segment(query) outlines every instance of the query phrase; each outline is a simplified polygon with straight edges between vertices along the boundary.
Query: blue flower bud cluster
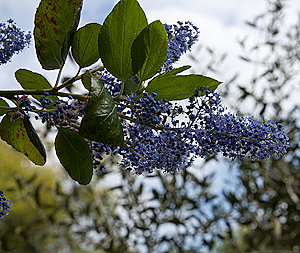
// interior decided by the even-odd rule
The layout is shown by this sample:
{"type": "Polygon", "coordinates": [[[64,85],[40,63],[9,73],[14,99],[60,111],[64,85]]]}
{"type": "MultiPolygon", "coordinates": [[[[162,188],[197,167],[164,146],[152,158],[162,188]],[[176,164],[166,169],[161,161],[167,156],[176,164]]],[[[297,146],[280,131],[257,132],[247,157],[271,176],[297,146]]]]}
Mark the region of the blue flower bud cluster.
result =
{"type": "Polygon", "coordinates": [[[51,125],[66,126],[71,126],[73,122],[75,124],[77,120],[84,115],[84,110],[86,106],[86,102],[79,101],[74,99],[70,96],[67,101],[59,100],[58,100],[53,103],[53,101],[47,97],[48,95],[47,93],[46,95],[41,97],[40,100],[44,110],[47,106],[51,105],[52,109],[49,109],[44,111],[40,111],[38,114],[44,124],[47,120],[51,125]]]}
{"type": "Polygon", "coordinates": [[[0,218],[3,218],[6,214],[7,216],[10,210],[10,208],[12,205],[13,204],[9,203],[9,199],[7,199],[4,197],[4,193],[2,189],[0,189],[0,218]]]}
{"type": "Polygon", "coordinates": [[[23,50],[26,46],[29,46],[31,40],[31,36],[30,32],[26,34],[17,27],[15,23],[12,19],[8,19],[7,23],[0,23],[0,65],[3,64],[7,63],[11,59],[13,55],[18,53],[23,50]]]}
{"type": "Polygon", "coordinates": [[[32,103],[28,96],[24,95],[16,101],[18,101],[19,110],[22,114],[26,114],[33,111],[39,115],[34,117],[38,120],[40,116],[43,124],[47,121],[52,125],[66,126],[70,126],[74,123],[81,117],[84,115],[84,110],[87,103],[74,99],[70,94],[67,101],[62,100],[58,100],[54,102],[48,97],[49,93],[45,91],[44,96],[41,96],[39,100],[42,107],[41,109],[37,109],[32,103]]]}
{"type": "Polygon", "coordinates": [[[165,124],[166,120],[171,113],[171,109],[173,108],[172,104],[162,99],[160,100],[155,100],[156,93],[149,95],[146,91],[140,96],[138,98],[136,94],[132,94],[127,97],[127,101],[123,103],[128,105],[131,110],[121,110],[121,112],[130,117],[137,120],[141,124],[150,126],[151,125],[161,125],[165,124]]]}
{"type": "Polygon", "coordinates": [[[105,69],[101,70],[94,74],[94,76],[100,79],[103,83],[105,87],[110,94],[113,97],[118,95],[121,89],[121,80],[115,77],[109,72],[104,68],[105,69]]]}
{"type": "Polygon", "coordinates": [[[216,93],[205,90],[197,90],[190,99],[185,112],[188,122],[183,131],[191,135],[191,139],[196,143],[195,150],[196,156],[205,158],[220,152],[224,156],[233,159],[246,157],[255,160],[259,160],[273,156],[280,156],[284,154],[289,146],[288,138],[281,124],[277,124],[271,121],[263,122],[252,117],[246,117],[241,115],[228,112],[224,106],[222,106],[220,96],[216,93]],[[204,91],[206,94],[202,96],[204,91]]]}
{"type": "Polygon", "coordinates": [[[105,171],[105,164],[102,163],[103,155],[119,155],[123,158],[119,163],[120,167],[128,171],[134,170],[136,174],[151,173],[156,169],[159,169],[165,172],[174,172],[191,167],[195,157],[193,154],[194,147],[192,143],[183,139],[181,134],[177,131],[165,130],[157,131],[147,126],[144,126],[140,124],[133,124],[124,120],[123,123],[124,131],[126,143],[124,147],[114,147],[100,143],[94,142],[92,144],[92,148],[93,166],[99,173],[105,171]]]}
{"type": "Polygon", "coordinates": [[[163,130],[154,130],[149,127],[138,124],[129,124],[126,128],[125,137],[127,140],[126,146],[122,149],[120,153],[123,157],[122,161],[120,163],[121,167],[127,170],[135,170],[136,174],[148,173],[152,173],[155,169],[159,169],[165,172],[176,172],[182,169],[186,169],[192,165],[195,157],[193,153],[194,147],[190,140],[185,140],[180,132],[181,131],[163,130]]]}
{"type": "Polygon", "coordinates": [[[93,143],[92,148],[93,152],[94,166],[100,172],[106,169],[101,161],[101,153],[123,156],[119,166],[127,170],[135,170],[136,174],[151,173],[155,169],[160,169],[165,172],[174,172],[191,167],[196,157],[206,158],[220,152],[226,157],[233,159],[246,157],[254,160],[258,160],[274,156],[280,156],[285,153],[289,145],[287,136],[280,123],[276,125],[273,121],[264,122],[256,120],[252,117],[246,117],[228,112],[221,102],[220,96],[216,93],[205,90],[197,90],[184,107],[164,101],[156,101],[153,96],[146,93],[138,98],[132,94],[125,102],[128,106],[120,112],[131,117],[132,121],[122,120],[125,137],[125,144],[123,148],[115,147],[98,143],[93,143]]]}
{"type": "Polygon", "coordinates": [[[200,29],[188,21],[182,22],[178,21],[177,24],[171,25],[164,24],[168,37],[168,51],[167,56],[161,68],[160,73],[168,71],[173,69],[173,64],[178,61],[183,54],[190,50],[194,43],[198,41],[200,31],[198,30],[200,29]]]}
{"type": "Polygon", "coordinates": [[[36,110],[36,108],[33,104],[32,106],[30,99],[29,100],[28,96],[24,95],[20,98],[18,98],[18,105],[21,112],[26,112],[34,110],[36,110]]]}

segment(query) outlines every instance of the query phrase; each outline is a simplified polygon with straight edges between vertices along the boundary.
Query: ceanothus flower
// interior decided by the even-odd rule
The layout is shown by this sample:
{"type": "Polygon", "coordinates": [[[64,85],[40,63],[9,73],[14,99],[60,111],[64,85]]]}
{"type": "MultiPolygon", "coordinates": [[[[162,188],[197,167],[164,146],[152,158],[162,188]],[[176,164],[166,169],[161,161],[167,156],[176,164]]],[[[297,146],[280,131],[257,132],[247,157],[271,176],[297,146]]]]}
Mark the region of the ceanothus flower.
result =
{"type": "MultiPolygon", "coordinates": [[[[272,156],[279,156],[285,153],[289,143],[281,124],[276,124],[272,121],[264,122],[248,117],[228,112],[221,102],[220,96],[216,93],[204,89],[195,91],[194,95],[190,97],[185,107],[162,100],[155,100],[156,93],[150,94],[144,91],[142,95],[132,94],[128,96],[126,101],[120,101],[117,106],[117,111],[125,116],[121,121],[124,130],[125,144],[122,148],[94,142],[90,145],[92,153],[94,168],[100,173],[106,168],[102,161],[102,155],[120,155],[122,158],[118,165],[127,170],[134,170],[137,174],[150,173],[155,169],[159,169],[165,172],[174,172],[191,167],[196,157],[206,158],[218,153],[222,153],[226,157],[233,159],[247,158],[260,160],[272,156]]],[[[183,54],[187,52],[198,39],[199,29],[189,22],[179,22],[175,25],[165,25],[168,36],[169,47],[167,56],[158,74],[172,70],[174,63],[178,61],[183,54]]],[[[121,91],[121,81],[114,77],[104,69],[97,74],[111,95],[116,96],[121,91]]]]}
{"type": "Polygon", "coordinates": [[[177,24],[172,25],[164,24],[168,37],[168,51],[167,56],[163,64],[159,73],[166,72],[173,69],[173,64],[178,61],[183,54],[190,50],[194,43],[198,41],[199,35],[199,28],[194,25],[189,21],[183,22],[178,21],[177,24]]]}
{"type": "Polygon", "coordinates": [[[9,203],[9,199],[7,199],[4,197],[4,193],[3,190],[0,189],[0,218],[3,218],[6,214],[7,216],[10,210],[10,208],[12,205],[13,204],[9,203]]]}
{"type": "Polygon", "coordinates": [[[205,90],[199,91],[198,89],[189,100],[189,103],[186,107],[187,109],[185,113],[188,119],[188,127],[184,130],[190,133],[192,138],[196,144],[196,148],[195,152],[197,156],[205,158],[220,152],[226,157],[233,159],[239,159],[245,157],[255,160],[259,160],[267,158],[271,156],[280,156],[284,154],[289,145],[288,138],[283,130],[282,124],[277,124],[270,120],[266,122],[254,119],[253,117],[247,117],[237,114],[229,113],[221,103],[220,95],[216,93],[205,90]],[[199,96],[199,94],[204,92],[207,93],[203,96],[199,96]]]}
{"type": "MultiPolygon", "coordinates": [[[[249,158],[253,160],[265,159],[271,156],[282,156],[290,144],[281,124],[277,124],[271,121],[265,122],[257,120],[252,117],[247,117],[229,112],[223,106],[219,95],[206,89],[197,89],[184,106],[162,100],[155,99],[156,93],[150,94],[144,91],[140,94],[122,95],[122,99],[116,102],[116,109],[119,114],[124,133],[124,147],[116,147],[93,141],[89,142],[93,161],[93,166],[99,173],[106,169],[103,160],[103,154],[122,157],[119,164],[124,170],[134,171],[138,174],[151,173],[156,169],[172,173],[191,167],[196,158],[207,158],[218,153],[231,159],[249,158]]],[[[173,65],[196,41],[199,33],[198,28],[188,22],[179,22],[174,26],[165,25],[169,41],[169,48],[167,57],[158,74],[171,70],[173,65]]],[[[79,118],[84,116],[85,103],[76,100],[62,101],[51,101],[48,97],[49,93],[39,99],[44,110],[38,113],[43,122],[47,121],[54,125],[58,125],[71,127],[79,118]],[[48,110],[50,104],[54,108],[48,110]]],[[[122,82],[109,73],[105,68],[95,74],[102,82],[112,97],[118,96],[121,89],[122,82]]],[[[36,110],[25,95],[20,100],[20,109],[27,111],[36,110]]]]}
{"type": "Polygon", "coordinates": [[[114,155],[118,154],[123,158],[118,165],[127,170],[134,170],[137,174],[150,173],[157,169],[167,172],[174,172],[191,167],[196,157],[207,158],[220,152],[224,156],[232,159],[249,158],[253,160],[259,160],[273,156],[280,156],[284,154],[289,145],[287,136],[280,123],[276,125],[273,121],[264,122],[248,117],[228,112],[221,103],[220,96],[216,93],[204,89],[195,91],[194,95],[189,100],[185,108],[162,100],[158,101],[154,99],[156,94],[149,95],[145,93],[139,98],[132,96],[127,99],[123,113],[129,115],[131,120],[122,120],[125,137],[125,146],[120,148],[94,142],[92,146],[94,166],[100,173],[106,168],[101,161],[103,153],[114,155]]]}
{"type": "Polygon", "coordinates": [[[30,32],[26,34],[21,29],[16,26],[15,22],[11,19],[10,19],[5,23],[0,23],[0,65],[3,64],[7,63],[11,59],[13,55],[18,53],[24,49],[30,44],[31,36],[30,32]]]}
{"type": "Polygon", "coordinates": [[[115,77],[104,68],[96,73],[95,76],[100,79],[111,96],[117,96],[119,93],[121,89],[121,80],[115,77]]]}

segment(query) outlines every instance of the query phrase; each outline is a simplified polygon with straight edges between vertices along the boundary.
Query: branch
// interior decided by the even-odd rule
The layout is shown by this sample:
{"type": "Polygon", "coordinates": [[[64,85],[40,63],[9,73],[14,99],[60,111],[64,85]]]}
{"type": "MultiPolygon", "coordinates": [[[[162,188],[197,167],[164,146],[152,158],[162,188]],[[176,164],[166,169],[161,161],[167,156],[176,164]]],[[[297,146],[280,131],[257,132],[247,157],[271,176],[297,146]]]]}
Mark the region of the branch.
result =
{"type": "Polygon", "coordinates": [[[83,101],[87,102],[87,96],[78,94],[69,93],[61,92],[56,91],[58,90],[50,89],[39,89],[35,90],[4,90],[0,91],[0,97],[4,97],[9,99],[14,97],[16,95],[44,95],[45,91],[49,93],[49,95],[53,95],[63,97],[67,97],[71,95],[74,98],[83,101]]]}

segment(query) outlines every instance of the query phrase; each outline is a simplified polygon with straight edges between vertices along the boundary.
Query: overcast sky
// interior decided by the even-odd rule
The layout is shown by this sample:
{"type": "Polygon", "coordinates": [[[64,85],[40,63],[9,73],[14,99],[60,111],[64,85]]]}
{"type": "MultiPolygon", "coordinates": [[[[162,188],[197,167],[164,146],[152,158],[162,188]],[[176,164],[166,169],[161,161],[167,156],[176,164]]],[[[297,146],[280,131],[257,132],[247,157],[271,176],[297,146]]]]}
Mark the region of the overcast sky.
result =
{"type": "MultiPolygon", "coordinates": [[[[189,20],[195,23],[201,29],[200,40],[202,44],[214,48],[219,52],[227,51],[232,58],[232,61],[229,57],[229,66],[233,72],[243,70],[239,69],[240,65],[236,64],[233,59],[238,52],[236,40],[246,34],[255,38],[256,34],[249,27],[245,25],[245,20],[249,20],[257,14],[262,12],[266,4],[265,0],[229,0],[225,1],[219,0],[162,0],[140,0],[139,2],[146,13],[149,23],[155,20],[159,19],[164,23],[172,24],[179,20],[184,21],[189,20]]],[[[27,68],[34,71],[42,73],[50,80],[55,79],[57,71],[44,71],[40,66],[34,53],[34,47],[32,44],[31,48],[20,54],[13,57],[13,62],[0,67],[1,80],[0,83],[0,88],[17,88],[19,87],[12,74],[19,68],[27,68]]],[[[10,18],[14,18],[17,24],[22,30],[29,31],[33,31],[34,14],[40,0],[0,0],[0,23],[10,18]]],[[[81,19],[79,27],[89,22],[95,22],[102,23],[106,16],[113,7],[117,1],[113,0],[84,0],[84,4],[81,19]]],[[[300,10],[300,0],[288,0],[291,12],[291,19],[296,17],[296,10],[300,10]]],[[[67,70],[71,72],[76,71],[75,68],[67,70]]],[[[187,63],[185,59],[182,63],[187,63]]]]}

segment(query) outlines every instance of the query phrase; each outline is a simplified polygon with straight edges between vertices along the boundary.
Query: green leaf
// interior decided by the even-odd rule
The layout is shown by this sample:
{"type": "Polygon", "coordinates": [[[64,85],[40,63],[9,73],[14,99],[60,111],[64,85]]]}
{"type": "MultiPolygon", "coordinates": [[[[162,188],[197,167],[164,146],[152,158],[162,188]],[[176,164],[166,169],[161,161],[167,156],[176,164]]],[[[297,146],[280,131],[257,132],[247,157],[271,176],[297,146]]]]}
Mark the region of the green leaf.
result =
{"type": "Polygon", "coordinates": [[[128,95],[133,94],[135,94],[137,92],[139,85],[140,84],[136,82],[132,76],[131,78],[129,78],[125,80],[124,89],[124,94],[128,95]]]}
{"type": "Polygon", "coordinates": [[[138,74],[137,75],[141,81],[147,80],[155,74],[161,67],[163,63],[166,58],[168,50],[168,39],[165,27],[159,20],[157,20],[148,25],[139,35],[136,39],[133,44],[131,53],[132,55],[133,72],[138,74]]]}
{"type": "Polygon", "coordinates": [[[58,159],[59,158],[60,162],[73,180],[77,181],[78,183],[86,185],[90,182],[93,174],[93,167],[92,158],[89,147],[86,141],[76,132],[70,129],[59,127],[57,135],[55,141],[55,148],[58,159]]]}
{"type": "Polygon", "coordinates": [[[91,86],[91,73],[90,75],[89,71],[87,71],[82,75],[81,80],[81,81],[84,86],[87,90],[90,90],[91,86]]]}
{"type": "Polygon", "coordinates": [[[45,164],[46,160],[46,154],[45,149],[38,136],[35,130],[31,124],[28,118],[24,118],[14,119],[14,115],[6,114],[0,124],[0,137],[15,149],[20,152],[27,156],[33,163],[40,166],[45,164]]]}
{"type": "Polygon", "coordinates": [[[156,77],[154,78],[156,79],[169,76],[176,76],[177,74],[182,72],[186,70],[191,68],[191,66],[189,65],[184,65],[184,66],[177,68],[175,68],[167,72],[165,72],[160,75],[159,75],[156,77]]]}
{"type": "Polygon", "coordinates": [[[131,49],[134,41],[142,30],[148,25],[145,14],[136,0],[123,0],[119,1],[105,20],[99,36],[99,51],[102,62],[107,70],[116,77],[123,81],[134,75],[132,68],[131,49]]]}
{"type": "Polygon", "coordinates": [[[36,53],[39,61],[43,68],[49,70],[61,68],[65,61],[73,36],[78,24],[83,0],[54,1],[52,0],[41,0],[35,15],[35,24],[34,33],[36,53]]]}
{"type": "MultiPolygon", "coordinates": [[[[76,10],[73,17],[71,25],[64,40],[63,45],[61,52],[62,59],[64,59],[65,60],[67,56],[70,52],[69,49],[72,44],[76,30],[78,26],[80,17],[80,13],[82,8],[82,1],[81,3],[77,2],[80,4],[78,8],[76,10]]],[[[70,3],[70,5],[72,0],[71,1],[69,0],[70,3]]],[[[77,1],[79,0],[74,0],[77,1]]]]}
{"type": "MultiPolygon", "coordinates": [[[[1,98],[0,99],[0,106],[9,107],[9,106],[6,101],[1,98]]],[[[7,109],[0,109],[0,116],[1,116],[7,113],[7,109]]]]}
{"type": "Polygon", "coordinates": [[[118,117],[114,102],[112,98],[103,85],[101,81],[94,77],[91,77],[91,83],[90,96],[87,105],[85,109],[85,116],[83,117],[79,131],[79,134],[88,139],[106,144],[109,144],[113,146],[123,146],[124,136],[122,126],[118,117]]]}
{"type": "Polygon", "coordinates": [[[98,39],[100,31],[102,26],[100,24],[94,23],[90,23],[81,28],[77,31],[76,31],[72,45],[72,54],[76,62],[81,68],[89,66],[97,61],[100,57],[98,47],[98,39]]]}
{"type": "MultiPolygon", "coordinates": [[[[41,90],[48,89],[52,88],[52,87],[45,77],[38,73],[36,73],[26,69],[18,69],[15,73],[15,75],[16,79],[25,90],[41,90]]],[[[58,98],[58,97],[51,95],[47,97],[52,100],[54,102],[59,99],[58,98]]],[[[33,97],[34,97],[38,100],[43,96],[39,95],[33,95],[33,97]]]]}
{"type": "Polygon", "coordinates": [[[212,91],[216,89],[220,83],[220,82],[211,78],[205,76],[192,74],[190,75],[181,75],[175,76],[173,75],[152,80],[149,84],[146,90],[149,94],[156,92],[157,94],[156,99],[164,99],[167,101],[180,100],[188,98],[193,95],[193,94],[196,89],[201,87],[206,88],[212,91]]]}

